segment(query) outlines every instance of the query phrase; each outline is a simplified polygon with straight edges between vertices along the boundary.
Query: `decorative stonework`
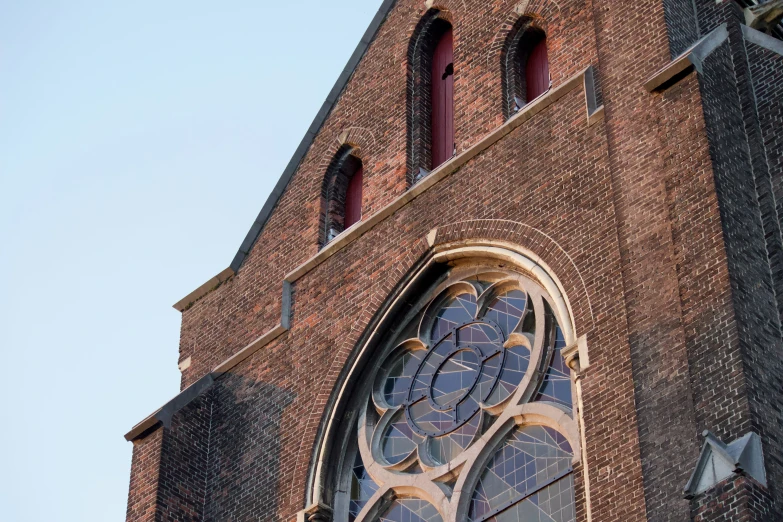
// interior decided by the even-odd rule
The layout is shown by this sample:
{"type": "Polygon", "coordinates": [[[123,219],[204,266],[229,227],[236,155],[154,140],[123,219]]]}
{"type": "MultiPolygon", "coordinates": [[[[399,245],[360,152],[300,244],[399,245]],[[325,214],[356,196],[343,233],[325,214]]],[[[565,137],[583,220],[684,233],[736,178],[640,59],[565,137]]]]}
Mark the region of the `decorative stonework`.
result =
{"type": "Polygon", "coordinates": [[[480,268],[468,260],[456,257],[448,277],[436,287],[428,300],[412,308],[374,352],[372,367],[363,374],[366,392],[353,396],[350,410],[359,410],[357,431],[347,433],[354,443],[332,443],[345,448],[338,457],[344,463],[333,486],[335,518],[358,522],[396,522],[409,515],[415,520],[455,522],[459,520],[490,521],[501,515],[528,513],[530,509],[566,521],[575,520],[575,469],[582,467],[582,457],[577,415],[576,373],[569,368],[562,352],[568,344],[577,347],[570,362],[587,361],[586,344],[576,339],[567,309],[556,286],[490,263],[480,268]],[[557,455],[558,465],[537,460],[543,453],[557,455]],[[516,474],[504,475],[508,466],[521,466],[516,474]],[[535,499],[551,498],[551,505],[535,499]]]}
{"type": "Polygon", "coordinates": [[[310,507],[304,511],[304,522],[332,522],[333,518],[333,510],[328,506],[319,503],[310,507]]]}

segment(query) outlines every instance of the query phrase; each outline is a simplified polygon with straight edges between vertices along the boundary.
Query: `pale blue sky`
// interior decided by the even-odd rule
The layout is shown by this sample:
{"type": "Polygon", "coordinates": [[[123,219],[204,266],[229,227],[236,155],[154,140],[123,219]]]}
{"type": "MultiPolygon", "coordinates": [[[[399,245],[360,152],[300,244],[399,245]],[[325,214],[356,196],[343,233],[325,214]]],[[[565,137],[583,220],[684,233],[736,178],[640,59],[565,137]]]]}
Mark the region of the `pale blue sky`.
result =
{"type": "Polygon", "coordinates": [[[122,434],[179,391],[178,350],[180,314],[170,306],[228,265],[265,200],[379,6],[380,0],[273,2],[269,0],[188,1],[184,0],[0,0],[0,361],[0,519],[6,522],[103,522],[124,520],[132,446],[122,434]]]}

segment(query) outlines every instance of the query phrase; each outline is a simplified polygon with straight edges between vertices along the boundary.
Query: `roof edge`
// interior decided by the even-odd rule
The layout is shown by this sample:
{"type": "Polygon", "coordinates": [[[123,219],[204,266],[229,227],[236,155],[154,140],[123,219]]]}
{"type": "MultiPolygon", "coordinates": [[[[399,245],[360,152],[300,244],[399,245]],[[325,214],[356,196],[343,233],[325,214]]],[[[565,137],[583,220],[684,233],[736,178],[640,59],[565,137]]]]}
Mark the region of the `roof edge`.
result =
{"type": "Polygon", "coordinates": [[[230,265],[231,270],[237,273],[260,235],[273,211],[286,189],[288,185],[332,110],[367,50],[377,34],[380,27],[395,4],[397,0],[384,0],[349,60],[307,131],[288,164],[251,227],[230,265]]]}
{"type": "Polygon", "coordinates": [[[235,271],[230,267],[225,269],[189,294],[173,305],[176,310],[183,312],[189,308],[194,303],[198,300],[215,289],[223,283],[235,275],[235,271]]]}

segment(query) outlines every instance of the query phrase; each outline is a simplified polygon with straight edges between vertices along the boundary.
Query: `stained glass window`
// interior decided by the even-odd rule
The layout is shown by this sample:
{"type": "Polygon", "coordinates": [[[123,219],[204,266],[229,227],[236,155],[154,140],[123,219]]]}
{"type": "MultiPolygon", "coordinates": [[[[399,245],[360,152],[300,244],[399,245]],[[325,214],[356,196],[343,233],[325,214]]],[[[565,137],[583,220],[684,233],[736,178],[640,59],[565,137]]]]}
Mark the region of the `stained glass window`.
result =
{"type": "Polygon", "coordinates": [[[456,520],[512,522],[570,522],[574,516],[574,481],[571,468],[576,441],[553,428],[536,425],[515,426],[497,449],[484,452],[481,446],[497,438],[492,433],[525,418],[525,408],[536,401],[536,415],[550,415],[555,426],[571,408],[571,374],[561,353],[568,343],[544,289],[524,276],[497,271],[447,281],[428,303],[422,304],[405,323],[393,325],[400,338],[391,338],[378,354],[369,398],[363,398],[367,413],[358,422],[359,443],[364,445],[351,469],[347,519],[351,520],[400,522],[439,521],[445,516],[441,509],[456,509],[459,495],[468,496],[469,513],[456,513],[456,520]],[[423,491],[434,482],[445,497],[434,504],[419,498],[395,497],[394,490],[410,491],[411,479],[423,491]],[[461,472],[473,475],[460,494],[449,492],[461,472]],[[377,494],[392,502],[385,508],[367,505],[372,497],[377,494]],[[490,455],[489,460],[466,460],[478,451],[490,455]],[[471,470],[466,463],[476,461],[481,470],[471,470]],[[371,455],[373,463],[363,462],[360,454],[371,455]]]}
{"type": "Polygon", "coordinates": [[[568,522],[574,520],[573,497],[573,480],[570,474],[571,470],[572,450],[566,439],[555,430],[540,425],[515,429],[493,456],[483,472],[473,495],[469,516],[470,522],[497,521],[547,521],[568,522]]]}
{"type": "Polygon", "coordinates": [[[406,498],[402,499],[396,499],[384,515],[380,517],[380,522],[442,522],[442,518],[434,506],[423,500],[412,498],[406,498]]]}
{"type": "Polygon", "coordinates": [[[349,507],[349,521],[352,522],[378,489],[378,487],[367,472],[362,461],[360,454],[357,452],[356,458],[352,469],[351,478],[350,504],[349,507]]]}
{"type": "Polygon", "coordinates": [[[566,345],[561,328],[556,326],[555,333],[555,340],[553,348],[552,361],[542,383],[536,400],[546,400],[556,402],[571,408],[572,406],[572,391],[570,375],[570,370],[567,366],[561,352],[566,345]]]}
{"type": "Polygon", "coordinates": [[[439,339],[453,328],[460,324],[468,321],[474,317],[476,312],[476,297],[471,294],[461,294],[447,300],[438,312],[432,328],[432,339],[439,339]]]}

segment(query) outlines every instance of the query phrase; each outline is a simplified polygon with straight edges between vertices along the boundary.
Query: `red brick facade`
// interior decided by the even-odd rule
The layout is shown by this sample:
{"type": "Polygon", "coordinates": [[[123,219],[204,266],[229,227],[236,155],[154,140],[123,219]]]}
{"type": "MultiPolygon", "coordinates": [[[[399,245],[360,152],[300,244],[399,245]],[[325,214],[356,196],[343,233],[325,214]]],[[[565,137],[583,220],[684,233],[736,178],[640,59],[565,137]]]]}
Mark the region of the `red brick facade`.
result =
{"type": "Polygon", "coordinates": [[[780,430],[783,340],[780,334],[774,253],[781,234],[777,209],[762,199],[764,179],[776,191],[783,178],[780,166],[780,103],[758,116],[752,94],[762,88],[768,106],[783,98],[783,88],[768,85],[783,56],[767,49],[750,49],[770,62],[757,83],[727,57],[739,47],[756,45],[743,39],[738,8],[733,2],[696,1],[701,38],[725,22],[730,36],[691,73],[677,75],[662,88],[649,93],[644,83],[672,61],[675,44],[685,38],[672,21],[677,2],[588,0],[447,0],[434,2],[454,27],[456,169],[424,189],[410,186],[409,43],[428,8],[422,0],[393,1],[362,59],[320,128],[240,267],[227,280],[183,308],[180,359],[192,361],[182,375],[182,390],[196,384],[200,390],[163,409],[141,432],[136,431],[127,521],[188,520],[294,520],[309,502],[312,459],[339,386],[362,338],[408,275],[438,246],[468,242],[506,244],[535,254],[559,281],[570,303],[577,335],[587,339],[590,364],[582,379],[585,453],[589,480],[589,506],[581,468],[577,485],[577,512],[579,521],[684,520],[783,520],[782,452],[773,448],[780,430]],[[547,35],[553,91],[507,124],[501,59],[507,37],[521,15],[533,17],[547,35]],[[740,477],[708,498],[684,499],[683,489],[695,467],[705,428],[728,442],[754,430],[764,442],[768,487],[740,477]],[[324,178],[342,143],[353,146],[364,167],[363,217],[372,226],[353,228],[320,255],[324,178]],[[729,158],[733,145],[762,135],[758,158],[746,146],[729,158]],[[596,73],[598,112],[590,108],[592,81],[583,74],[590,65],[596,73]],[[220,372],[215,369],[250,345],[248,357],[220,372]]]}

